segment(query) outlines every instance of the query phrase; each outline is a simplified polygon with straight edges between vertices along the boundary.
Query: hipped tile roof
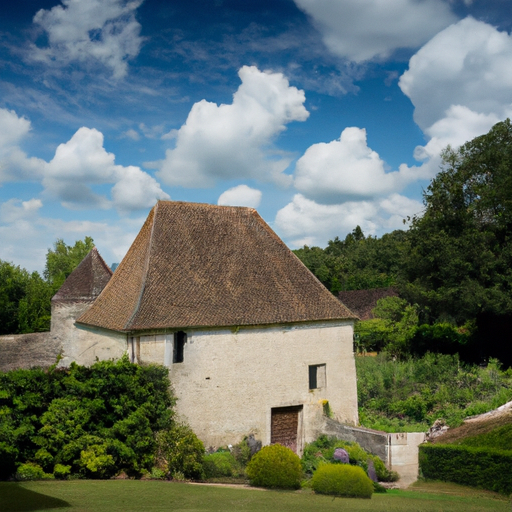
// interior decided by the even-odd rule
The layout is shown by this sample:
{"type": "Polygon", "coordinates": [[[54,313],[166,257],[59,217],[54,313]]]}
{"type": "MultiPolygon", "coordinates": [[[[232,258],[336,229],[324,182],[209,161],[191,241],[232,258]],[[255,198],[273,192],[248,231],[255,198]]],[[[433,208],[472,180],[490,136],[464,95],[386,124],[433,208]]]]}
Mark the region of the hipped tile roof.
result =
{"type": "Polygon", "coordinates": [[[362,290],[340,291],[338,295],[339,300],[358,316],[360,320],[366,320],[375,318],[372,311],[376,306],[379,299],[394,296],[398,296],[396,289],[392,287],[380,288],[362,290]]]}
{"type": "Polygon", "coordinates": [[[137,237],[107,286],[88,311],[78,319],[78,323],[119,331],[276,324],[318,320],[351,319],[355,316],[323,286],[277,236],[254,209],[168,201],[159,201],[152,210],[137,237]]]}
{"type": "Polygon", "coordinates": [[[93,248],[82,261],[67,278],[61,287],[51,300],[53,304],[61,303],[80,302],[92,302],[98,297],[109,281],[112,275],[111,270],[100,255],[95,247],[93,248]]]}

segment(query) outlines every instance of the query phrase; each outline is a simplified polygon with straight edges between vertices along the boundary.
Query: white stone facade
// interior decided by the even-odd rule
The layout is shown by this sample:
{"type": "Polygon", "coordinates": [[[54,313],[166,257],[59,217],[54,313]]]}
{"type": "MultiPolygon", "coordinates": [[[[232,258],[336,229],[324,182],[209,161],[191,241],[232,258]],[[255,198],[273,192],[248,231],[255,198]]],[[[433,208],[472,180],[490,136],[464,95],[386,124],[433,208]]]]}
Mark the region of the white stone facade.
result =
{"type": "Polygon", "coordinates": [[[171,384],[178,399],[177,412],[192,428],[205,445],[215,447],[238,442],[251,433],[265,445],[271,443],[271,423],[272,409],[298,406],[300,410],[298,428],[297,451],[301,452],[305,443],[315,440],[322,431],[326,400],[335,420],[354,425],[358,423],[356,377],[353,350],[353,321],[328,321],[276,326],[233,329],[188,329],[182,362],[173,363],[174,334],[143,335],[128,339],[128,351],[132,360],[142,363],[149,362],[164,364],[169,367],[171,384]],[[319,370],[315,389],[310,389],[309,366],[317,366],[319,370]]]}

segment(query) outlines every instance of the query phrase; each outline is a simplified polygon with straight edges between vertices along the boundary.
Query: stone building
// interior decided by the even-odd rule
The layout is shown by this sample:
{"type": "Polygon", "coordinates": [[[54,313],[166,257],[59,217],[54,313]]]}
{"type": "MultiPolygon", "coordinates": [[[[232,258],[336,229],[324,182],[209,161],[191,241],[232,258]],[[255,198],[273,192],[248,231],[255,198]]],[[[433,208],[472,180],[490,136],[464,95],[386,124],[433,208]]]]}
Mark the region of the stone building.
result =
{"type": "Polygon", "coordinates": [[[208,447],[239,442],[246,435],[252,434],[264,444],[278,441],[301,453],[305,442],[313,441],[323,430],[327,412],[333,419],[346,424],[357,425],[357,395],[353,345],[353,324],[355,316],[316,279],[253,209],[178,202],[160,201],[152,210],[133,244],[111,278],[110,271],[97,252],[91,253],[72,274],[52,301],[52,335],[61,340],[63,366],[74,360],[81,364],[91,364],[95,359],[118,358],[127,352],[133,362],[165,364],[169,369],[170,379],[178,400],[176,409],[208,447]]]}

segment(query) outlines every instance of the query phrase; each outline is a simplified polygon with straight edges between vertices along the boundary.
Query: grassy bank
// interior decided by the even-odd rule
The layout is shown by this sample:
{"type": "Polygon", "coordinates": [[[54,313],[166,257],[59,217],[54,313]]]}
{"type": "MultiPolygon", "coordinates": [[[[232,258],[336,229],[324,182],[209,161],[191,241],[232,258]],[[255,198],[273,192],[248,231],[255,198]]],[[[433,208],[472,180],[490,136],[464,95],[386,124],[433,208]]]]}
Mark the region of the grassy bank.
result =
{"type": "Polygon", "coordinates": [[[0,482],[0,511],[5,512],[38,511],[100,512],[169,510],[217,512],[241,510],[251,512],[273,510],[281,512],[327,512],[340,510],[382,512],[420,511],[467,512],[510,512],[510,501],[493,493],[464,488],[450,484],[422,483],[406,491],[393,490],[385,494],[373,495],[372,500],[345,499],[316,495],[309,491],[286,492],[264,491],[254,489],[217,487],[171,483],[163,481],[101,481],[82,480],[78,481],[58,481],[15,483],[0,482]]]}

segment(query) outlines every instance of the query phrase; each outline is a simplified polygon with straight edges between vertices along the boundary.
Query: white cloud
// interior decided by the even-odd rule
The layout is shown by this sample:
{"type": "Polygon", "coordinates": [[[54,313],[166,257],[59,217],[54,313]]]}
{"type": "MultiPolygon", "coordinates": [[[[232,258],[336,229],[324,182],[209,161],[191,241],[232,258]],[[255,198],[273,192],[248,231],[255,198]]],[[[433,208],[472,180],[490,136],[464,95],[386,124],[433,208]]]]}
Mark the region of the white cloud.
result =
{"type": "Polygon", "coordinates": [[[30,219],[30,218],[35,216],[43,204],[41,200],[33,198],[27,201],[23,201],[13,198],[0,205],[0,221],[7,223],[11,223],[20,220],[30,219]]]}
{"type": "Polygon", "coordinates": [[[344,201],[368,199],[402,189],[409,183],[423,177],[418,171],[411,170],[402,165],[398,171],[386,172],[384,162],[377,153],[367,146],[366,130],[355,127],[350,127],[343,130],[339,139],[328,143],[320,143],[310,146],[302,157],[297,161],[294,184],[296,189],[306,196],[322,203],[335,204],[344,201]]]}
{"type": "Polygon", "coordinates": [[[129,129],[121,134],[120,138],[128,138],[132,140],[136,141],[140,140],[140,136],[138,132],[137,131],[133,129],[129,129]]]}
{"type": "Polygon", "coordinates": [[[115,164],[115,155],[104,150],[102,133],[94,129],[82,127],[73,136],[69,141],[58,146],[54,157],[45,167],[45,174],[42,182],[47,192],[61,200],[64,206],[71,208],[90,207],[103,208],[109,208],[112,204],[104,195],[96,194],[90,186],[115,183],[112,189],[113,204],[118,210],[128,211],[146,208],[153,205],[157,199],[169,199],[169,195],[162,191],[157,181],[138,167],[133,166],[125,167],[115,164]]]}
{"type": "Polygon", "coordinates": [[[40,178],[42,167],[45,161],[35,158],[28,158],[26,154],[20,149],[19,145],[28,134],[31,128],[31,122],[23,117],[18,117],[15,111],[0,108],[0,184],[5,181],[26,180],[40,178]]]}
{"type": "Polygon", "coordinates": [[[400,166],[403,171],[422,175],[426,178],[433,178],[437,173],[441,164],[440,153],[448,144],[455,148],[474,138],[487,132],[496,123],[512,115],[512,37],[506,33],[497,31],[494,27],[468,17],[438,34],[411,58],[408,70],[400,78],[399,85],[415,106],[415,120],[429,140],[425,146],[417,146],[414,152],[415,159],[423,163],[418,167],[400,166]]]}
{"type": "Polygon", "coordinates": [[[324,205],[308,199],[300,194],[296,194],[290,203],[277,212],[274,226],[280,235],[293,247],[299,247],[305,244],[325,246],[328,240],[352,231],[358,224],[366,235],[377,235],[393,229],[403,229],[403,219],[421,211],[422,205],[418,202],[397,194],[393,194],[386,198],[373,201],[353,201],[340,204],[324,205]]]}
{"type": "Polygon", "coordinates": [[[415,48],[426,42],[439,31],[456,21],[456,17],[450,10],[449,4],[442,0],[295,0],[297,6],[309,14],[320,31],[327,47],[333,54],[358,62],[389,56],[397,48],[415,48]]]}
{"type": "Polygon", "coordinates": [[[410,60],[409,69],[400,77],[399,86],[415,106],[415,122],[425,131],[444,117],[452,106],[459,105],[479,114],[495,115],[502,120],[510,114],[512,101],[512,37],[505,32],[499,32],[496,28],[469,17],[447,28],[422,47],[410,60]]]}
{"type": "Polygon", "coordinates": [[[33,21],[47,32],[49,45],[43,48],[32,45],[30,58],[51,65],[64,65],[75,61],[88,63],[92,61],[96,61],[111,69],[115,78],[121,78],[127,74],[127,60],[138,55],[142,41],[140,34],[141,25],[135,20],[135,11],[141,4],[143,0],[61,0],[63,5],[57,5],[50,10],[40,9],[34,17],[33,21]]]}
{"type": "Polygon", "coordinates": [[[238,71],[242,83],[233,96],[233,102],[229,105],[223,104],[219,105],[203,100],[194,104],[185,123],[177,132],[175,149],[167,150],[165,160],[159,163],[160,170],[158,176],[169,185],[179,185],[189,187],[212,187],[218,179],[249,178],[286,184],[291,180],[283,173],[291,159],[271,147],[273,139],[292,121],[304,121],[310,115],[304,106],[305,96],[303,91],[289,85],[288,81],[281,73],[261,72],[255,67],[244,66],[238,71]]]}
{"type": "Polygon", "coordinates": [[[41,205],[37,198],[22,202],[16,198],[0,205],[0,260],[11,261],[30,271],[36,270],[40,272],[44,269],[47,251],[54,243],[56,239],[61,238],[68,244],[72,244],[77,240],[82,239],[86,236],[92,236],[98,249],[108,264],[121,261],[143,223],[145,218],[131,219],[127,217],[113,222],[112,220],[95,222],[74,220],[68,221],[44,216],[40,211],[41,205]]]}
{"type": "Polygon", "coordinates": [[[121,211],[127,211],[138,210],[152,207],[155,203],[157,199],[170,199],[169,195],[161,190],[160,186],[156,180],[148,174],[144,172],[138,167],[133,166],[123,167],[117,166],[117,182],[112,189],[112,198],[117,209],[121,211]]]}
{"type": "Polygon", "coordinates": [[[229,189],[222,193],[219,198],[217,204],[219,205],[240,206],[244,206],[253,208],[257,208],[261,202],[262,192],[259,190],[251,188],[246,185],[240,185],[229,189]]]}

